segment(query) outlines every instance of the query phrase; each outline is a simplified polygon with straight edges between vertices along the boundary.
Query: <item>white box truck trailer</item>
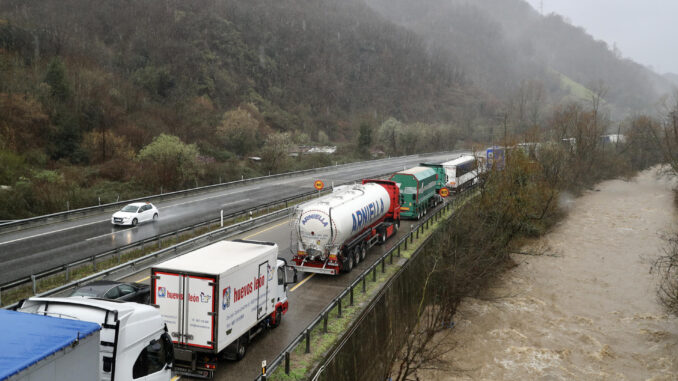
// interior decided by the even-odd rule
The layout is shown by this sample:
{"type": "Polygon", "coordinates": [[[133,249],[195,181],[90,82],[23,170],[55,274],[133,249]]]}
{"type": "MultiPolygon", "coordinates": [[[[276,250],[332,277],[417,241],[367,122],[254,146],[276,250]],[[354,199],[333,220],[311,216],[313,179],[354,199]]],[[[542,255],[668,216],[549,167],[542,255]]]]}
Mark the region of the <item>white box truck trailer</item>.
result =
{"type": "Polygon", "coordinates": [[[99,357],[98,353],[101,327],[95,323],[25,313],[0,309],[0,326],[2,330],[0,337],[0,380],[23,381],[87,381],[99,379],[99,357]]]}
{"type": "Polygon", "coordinates": [[[171,377],[171,369],[173,361],[173,347],[165,325],[158,310],[150,306],[131,302],[73,297],[37,298],[23,300],[18,307],[18,311],[42,315],[95,323],[101,327],[100,338],[96,351],[98,360],[93,365],[98,371],[98,377],[87,378],[87,380],[124,381],[140,380],[151,381],[169,381],[171,377]]]}
{"type": "Polygon", "coordinates": [[[219,357],[242,358],[249,342],[254,336],[268,328],[273,328],[279,325],[288,308],[286,289],[287,284],[296,282],[296,271],[288,267],[285,261],[278,258],[278,246],[273,243],[239,240],[217,242],[159,264],[151,268],[151,303],[158,307],[167,325],[174,345],[175,361],[174,371],[178,374],[204,378],[213,378],[219,357]],[[288,275],[293,275],[294,280],[288,282],[288,275]]]}

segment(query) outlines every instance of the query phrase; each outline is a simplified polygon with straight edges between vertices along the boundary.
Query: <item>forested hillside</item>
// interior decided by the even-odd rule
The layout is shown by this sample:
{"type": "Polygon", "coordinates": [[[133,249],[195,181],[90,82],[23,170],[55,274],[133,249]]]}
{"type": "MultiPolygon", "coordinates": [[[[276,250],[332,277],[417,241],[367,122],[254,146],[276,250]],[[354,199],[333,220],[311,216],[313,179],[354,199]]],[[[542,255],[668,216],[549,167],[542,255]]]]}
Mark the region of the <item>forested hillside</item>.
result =
{"type": "Polygon", "coordinates": [[[0,1],[0,186],[0,220],[50,212],[97,203],[254,175],[369,157],[369,149],[380,149],[391,155],[453,148],[457,141],[490,141],[506,109],[520,106],[523,125],[535,124],[547,109],[573,92],[563,83],[604,83],[608,88],[606,99],[619,109],[636,110],[650,105],[658,94],[648,84],[644,68],[615,56],[609,49],[556,18],[542,18],[520,0],[475,2],[428,0],[414,2],[405,0],[292,0],[284,2],[272,0],[126,0],[93,2],[85,0],[0,1]],[[339,154],[291,158],[286,154],[292,145],[339,144],[339,154]],[[516,15],[514,25],[497,19],[499,6],[516,15]],[[572,58],[571,51],[589,46],[590,60],[572,58]],[[559,37],[549,36],[549,29],[565,34],[559,37]],[[260,156],[262,161],[250,162],[249,156],[260,156]]]}

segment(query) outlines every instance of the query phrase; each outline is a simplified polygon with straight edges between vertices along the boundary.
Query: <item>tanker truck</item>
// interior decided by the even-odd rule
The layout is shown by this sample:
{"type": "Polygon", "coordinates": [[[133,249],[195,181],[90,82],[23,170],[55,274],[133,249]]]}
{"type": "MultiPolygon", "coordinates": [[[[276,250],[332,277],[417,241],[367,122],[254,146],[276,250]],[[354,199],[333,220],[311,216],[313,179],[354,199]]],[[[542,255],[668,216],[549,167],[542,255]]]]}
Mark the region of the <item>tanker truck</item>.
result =
{"type": "Polygon", "coordinates": [[[400,224],[399,188],[394,181],[366,179],[360,184],[345,186],[337,189],[331,194],[301,205],[296,209],[292,222],[292,241],[290,247],[293,252],[294,267],[299,271],[335,275],[341,272],[350,272],[352,268],[365,258],[367,250],[378,243],[382,243],[397,232],[400,224]]]}

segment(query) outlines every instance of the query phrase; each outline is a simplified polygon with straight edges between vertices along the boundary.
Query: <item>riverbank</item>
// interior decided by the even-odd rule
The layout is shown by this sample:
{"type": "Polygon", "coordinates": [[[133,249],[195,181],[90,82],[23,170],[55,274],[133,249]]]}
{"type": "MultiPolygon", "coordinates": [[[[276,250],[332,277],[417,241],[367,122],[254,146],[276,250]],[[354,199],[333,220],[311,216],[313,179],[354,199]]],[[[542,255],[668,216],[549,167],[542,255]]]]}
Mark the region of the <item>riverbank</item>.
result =
{"type": "Polygon", "coordinates": [[[665,243],[662,237],[666,232],[675,231],[678,221],[673,202],[672,185],[666,180],[657,178],[654,171],[648,169],[630,181],[615,180],[603,182],[577,199],[568,201],[569,215],[548,234],[519,251],[530,253],[545,251],[544,256],[516,255],[512,257],[518,265],[505,273],[481,298],[466,298],[458,308],[454,331],[444,339],[455,348],[446,354],[438,369],[419,373],[422,379],[450,380],[485,379],[589,380],[594,379],[627,380],[678,380],[678,319],[668,316],[661,310],[656,298],[656,276],[649,273],[651,263],[660,254],[665,243]]]}

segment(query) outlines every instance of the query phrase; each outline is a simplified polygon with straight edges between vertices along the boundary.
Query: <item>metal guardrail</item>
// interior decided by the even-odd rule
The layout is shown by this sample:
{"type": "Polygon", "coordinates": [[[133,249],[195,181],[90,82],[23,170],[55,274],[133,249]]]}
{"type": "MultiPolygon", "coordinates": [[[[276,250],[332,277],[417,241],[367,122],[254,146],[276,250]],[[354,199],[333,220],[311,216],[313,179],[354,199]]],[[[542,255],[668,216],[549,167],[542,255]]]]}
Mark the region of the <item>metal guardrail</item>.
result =
{"type": "MultiPolygon", "coordinates": [[[[130,267],[135,269],[138,264],[154,259],[159,259],[162,255],[163,259],[169,258],[183,254],[189,249],[193,249],[197,248],[202,244],[207,244],[215,240],[220,239],[226,236],[246,230],[250,230],[266,224],[272,221],[288,217],[295,207],[286,207],[286,208],[241,222],[218,229],[165,248],[96,273],[79,279],[39,294],[35,293],[35,284],[34,287],[34,296],[42,297],[51,295],[112,274],[130,267]]],[[[18,304],[14,304],[4,307],[10,309],[18,304]]],[[[65,271],[62,267],[61,271],[65,271]]]]}
{"type": "Polygon", "coordinates": [[[227,188],[259,181],[292,176],[307,173],[321,172],[335,168],[390,160],[396,158],[422,157],[443,154],[449,151],[436,152],[412,155],[390,158],[392,157],[367,161],[348,163],[332,166],[315,168],[257,177],[215,184],[178,191],[159,194],[138,198],[70,210],[39,216],[24,219],[0,222],[0,233],[8,231],[17,230],[26,225],[39,224],[45,224],[52,220],[64,221],[75,215],[85,216],[93,212],[102,212],[108,210],[113,210],[132,202],[145,201],[158,201],[188,196],[222,188],[227,188]]]}
{"type": "MultiPolygon", "coordinates": [[[[381,266],[381,272],[384,273],[387,259],[393,265],[393,256],[400,257],[401,250],[407,250],[408,242],[413,245],[413,240],[426,230],[432,220],[439,221],[443,213],[449,211],[454,205],[467,199],[473,192],[463,192],[462,197],[456,198],[451,202],[446,203],[444,207],[427,217],[408,234],[402,238],[389,250],[367,269],[353,282],[348,286],[325,307],[301,333],[290,342],[283,350],[266,368],[266,373],[271,374],[284,362],[286,375],[290,373],[290,355],[302,341],[306,342],[305,353],[311,353],[311,332],[322,320],[323,324],[323,332],[327,334],[328,319],[331,311],[337,308],[338,318],[342,316],[342,301],[348,294],[349,298],[349,306],[353,306],[354,291],[360,284],[362,293],[366,292],[367,277],[372,274],[372,282],[376,282],[378,268],[381,266]]],[[[408,262],[417,255],[432,236],[429,236],[421,243],[409,259],[408,262]]],[[[254,381],[266,381],[266,375],[259,375],[254,381]]]]}
{"type": "MultiPolygon", "coordinates": [[[[188,227],[150,237],[142,240],[97,254],[47,270],[11,281],[0,285],[0,307],[2,292],[25,284],[31,283],[33,288],[33,294],[36,295],[37,283],[40,279],[58,274],[63,272],[67,282],[69,279],[69,272],[71,268],[91,263],[96,272],[96,266],[97,260],[102,260],[107,257],[113,256],[117,256],[119,261],[121,256],[124,252],[138,248],[141,248],[153,242],[157,242],[159,246],[162,239],[179,236],[179,234],[214,224],[220,221],[222,217],[217,217],[188,227]]],[[[330,191],[330,187],[322,191],[310,191],[286,198],[273,201],[260,205],[255,208],[250,208],[232,213],[223,217],[224,220],[240,217],[247,217],[248,213],[270,208],[284,203],[287,209],[289,203],[309,197],[326,193],[330,191]]],[[[354,183],[354,181],[350,181],[338,184],[342,185],[354,183]]],[[[79,280],[79,283],[83,283],[88,277],[79,280]]],[[[373,177],[381,177],[386,174],[381,174],[373,177]]]]}
{"type": "MultiPolygon", "coordinates": [[[[160,244],[161,240],[168,238],[175,237],[182,233],[195,230],[199,228],[209,226],[220,221],[222,217],[218,217],[198,223],[188,227],[150,237],[142,240],[97,254],[47,270],[11,281],[0,285],[0,306],[2,291],[20,286],[28,283],[32,283],[35,295],[37,281],[43,278],[58,274],[64,272],[68,281],[70,269],[82,265],[92,263],[96,269],[97,260],[102,260],[107,257],[114,256],[118,256],[119,261],[122,253],[138,248],[141,248],[153,242],[160,244]]],[[[265,204],[260,205],[256,208],[252,208],[232,213],[224,216],[224,220],[241,217],[247,217],[249,212],[255,212],[275,206],[285,204],[286,209],[289,202],[295,201],[307,197],[326,192],[309,191],[295,196],[270,202],[265,204]]],[[[240,224],[236,224],[232,226],[240,226],[240,224]]],[[[225,227],[221,229],[229,228],[225,227]]]]}

